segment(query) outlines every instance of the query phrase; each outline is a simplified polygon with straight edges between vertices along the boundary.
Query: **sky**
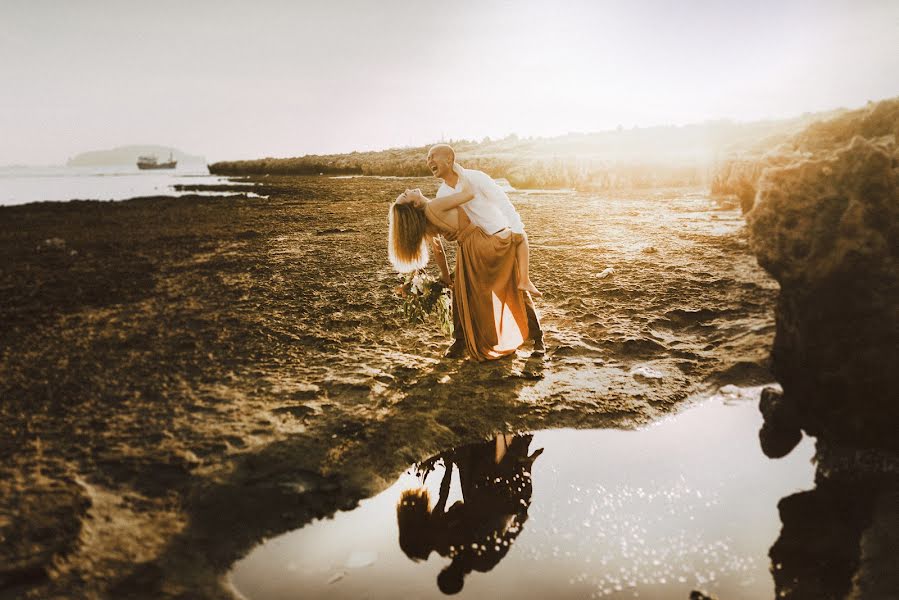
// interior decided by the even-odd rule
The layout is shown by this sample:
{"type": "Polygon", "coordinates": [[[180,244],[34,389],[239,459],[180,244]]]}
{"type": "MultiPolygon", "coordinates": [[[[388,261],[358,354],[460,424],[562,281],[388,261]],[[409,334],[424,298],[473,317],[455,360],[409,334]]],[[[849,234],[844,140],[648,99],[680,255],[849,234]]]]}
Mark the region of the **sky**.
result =
{"type": "Polygon", "coordinates": [[[0,164],[61,164],[79,152],[132,144],[166,144],[211,161],[346,152],[428,144],[439,140],[518,136],[549,136],[635,126],[676,125],[719,119],[742,121],[784,117],[840,107],[852,108],[899,94],[899,0],[733,1],[470,1],[330,0],[324,1],[140,0],[0,0],[0,164]]]}

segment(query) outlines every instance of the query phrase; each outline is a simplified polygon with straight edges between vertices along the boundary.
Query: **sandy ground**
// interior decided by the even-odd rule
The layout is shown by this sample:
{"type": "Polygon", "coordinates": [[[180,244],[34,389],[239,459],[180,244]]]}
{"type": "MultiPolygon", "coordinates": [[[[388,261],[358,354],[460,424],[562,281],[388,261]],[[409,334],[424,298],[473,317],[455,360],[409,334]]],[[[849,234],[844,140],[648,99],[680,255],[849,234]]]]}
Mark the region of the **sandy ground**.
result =
{"type": "Polygon", "coordinates": [[[768,381],[767,360],[774,329],[772,309],[777,287],[750,255],[738,205],[712,201],[701,189],[637,191],[612,197],[560,192],[513,194],[532,241],[532,278],[547,295],[538,301],[549,350],[545,357],[531,356],[526,345],[517,355],[488,365],[440,358],[449,341],[435,326],[407,324],[392,291],[399,281],[386,260],[386,208],[407,185],[434,193],[433,179],[263,177],[253,190],[269,198],[187,196],[110,202],[42,203],[0,209],[0,417],[4,434],[0,439],[0,597],[229,597],[222,574],[263,538],[295,528],[380,491],[412,462],[496,432],[568,427],[631,427],[675,410],[696,392],[728,383],[753,384],[768,381]]]}

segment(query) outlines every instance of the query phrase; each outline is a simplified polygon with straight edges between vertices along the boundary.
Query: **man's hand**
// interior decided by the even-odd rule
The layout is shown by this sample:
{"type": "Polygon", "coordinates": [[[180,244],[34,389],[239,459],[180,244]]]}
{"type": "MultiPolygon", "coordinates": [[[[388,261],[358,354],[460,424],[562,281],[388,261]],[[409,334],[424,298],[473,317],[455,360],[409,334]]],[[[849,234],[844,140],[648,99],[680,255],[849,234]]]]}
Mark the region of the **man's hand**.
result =
{"type": "Polygon", "coordinates": [[[447,287],[450,288],[454,287],[453,286],[453,281],[451,277],[441,275],[440,281],[447,287]]]}

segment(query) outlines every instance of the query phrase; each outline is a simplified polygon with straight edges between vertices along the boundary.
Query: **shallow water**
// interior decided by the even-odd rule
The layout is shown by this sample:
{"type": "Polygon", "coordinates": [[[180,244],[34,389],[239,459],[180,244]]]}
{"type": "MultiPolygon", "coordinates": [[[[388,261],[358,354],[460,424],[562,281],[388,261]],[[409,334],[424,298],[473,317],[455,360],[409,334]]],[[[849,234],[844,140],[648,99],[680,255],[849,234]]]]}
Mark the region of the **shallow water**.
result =
{"type": "MultiPolygon", "coordinates": [[[[774,597],[767,552],[781,530],[776,503],[784,496],[813,486],[812,442],[807,438],[786,458],[772,462],[760,452],[757,432],[762,420],[756,407],[759,389],[730,389],[695,407],[639,430],[626,431],[609,429],[539,431],[519,441],[530,455],[542,449],[527,471],[533,491],[526,484],[516,501],[523,507],[516,518],[507,519],[504,534],[488,538],[498,552],[483,573],[476,569],[465,576],[462,597],[540,597],[687,598],[692,589],[702,589],[728,599],[774,597]]],[[[310,597],[348,598],[441,597],[436,578],[451,560],[432,551],[427,561],[414,562],[399,548],[396,506],[402,492],[422,485],[422,477],[413,466],[384,492],[361,502],[357,508],[264,542],[233,567],[230,580],[239,593],[252,600],[310,597]]],[[[439,496],[446,455],[424,479],[434,506],[439,496]]],[[[446,507],[464,499],[459,484],[461,471],[455,466],[446,507]]],[[[492,456],[496,441],[490,440],[481,450],[492,456]]]]}
{"type": "MultiPolygon", "coordinates": [[[[204,164],[159,171],[141,171],[135,166],[99,167],[14,167],[0,168],[0,206],[21,204],[40,201],[63,201],[75,199],[94,200],[121,200],[143,196],[197,194],[197,192],[180,192],[174,189],[175,184],[205,185],[236,184],[223,177],[210,176],[204,164]]],[[[220,191],[214,195],[226,195],[220,191]]]]}

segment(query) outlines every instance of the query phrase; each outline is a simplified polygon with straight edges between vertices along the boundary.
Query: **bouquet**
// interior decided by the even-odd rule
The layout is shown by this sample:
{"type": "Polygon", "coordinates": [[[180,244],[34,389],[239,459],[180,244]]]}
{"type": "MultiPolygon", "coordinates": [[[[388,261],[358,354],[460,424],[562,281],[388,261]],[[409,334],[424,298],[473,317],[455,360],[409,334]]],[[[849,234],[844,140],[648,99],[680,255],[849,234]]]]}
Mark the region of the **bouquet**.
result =
{"type": "Polygon", "coordinates": [[[436,279],[425,271],[417,270],[403,276],[403,284],[396,288],[397,293],[403,300],[402,310],[405,316],[414,323],[424,323],[430,315],[434,315],[441,329],[445,334],[449,335],[453,332],[452,309],[452,302],[449,288],[442,282],[436,279]]]}

